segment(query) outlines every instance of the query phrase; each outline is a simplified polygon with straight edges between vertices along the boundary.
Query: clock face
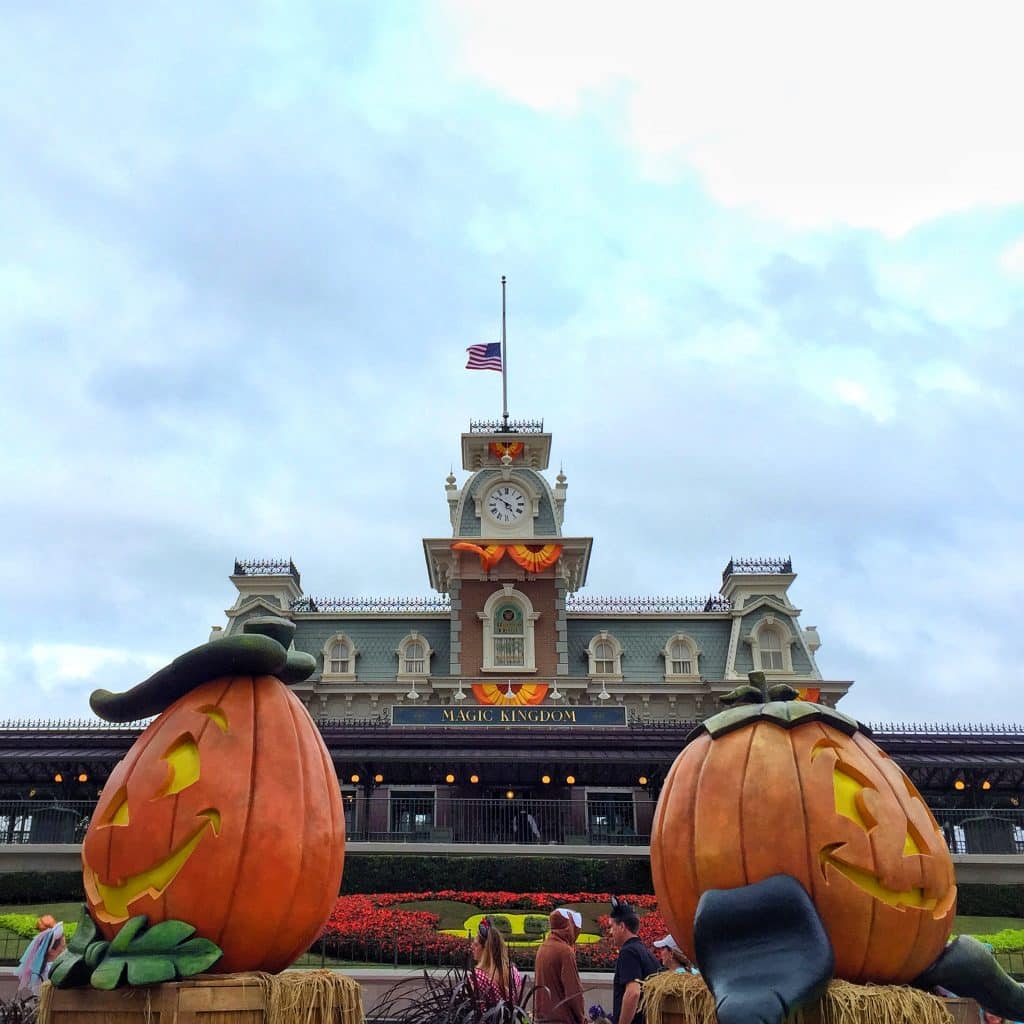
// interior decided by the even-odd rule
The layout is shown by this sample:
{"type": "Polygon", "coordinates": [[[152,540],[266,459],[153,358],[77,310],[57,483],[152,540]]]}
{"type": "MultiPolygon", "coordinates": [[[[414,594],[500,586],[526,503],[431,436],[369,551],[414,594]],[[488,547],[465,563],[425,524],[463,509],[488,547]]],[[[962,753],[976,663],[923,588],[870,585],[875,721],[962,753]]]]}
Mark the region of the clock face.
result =
{"type": "Polygon", "coordinates": [[[527,504],[526,494],[516,484],[502,483],[489,493],[485,501],[485,507],[489,515],[498,523],[502,525],[512,525],[521,520],[525,513],[527,504]]]}

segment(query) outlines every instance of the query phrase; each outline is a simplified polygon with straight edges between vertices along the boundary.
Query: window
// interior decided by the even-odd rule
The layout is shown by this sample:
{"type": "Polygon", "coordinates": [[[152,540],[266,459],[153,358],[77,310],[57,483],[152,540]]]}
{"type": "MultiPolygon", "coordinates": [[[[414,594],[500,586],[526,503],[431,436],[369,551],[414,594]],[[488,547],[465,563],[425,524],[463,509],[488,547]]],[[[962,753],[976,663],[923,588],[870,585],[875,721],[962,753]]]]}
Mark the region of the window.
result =
{"type": "Polygon", "coordinates": [[[398,661],[398,678],[422,678],[428,676],[431,670],[431,658],[434,653],[425,637],[413,631],[403,639],[396,650],[398,661]]]}
{"type": "Polygon", "coordinates": [[[435,814],[435,796],[433,791],[392,791],[390,795],[390,833],[416,836],[427,839],[434,826],[435,814]]]}
{"type": "Polygon", "coordinates": [[[494,664],[499,667],[523,667],[525,663],[525,634],[522,610],[515,602],[503,602],[496,609],[493,618],[494,650],[494,664]]]}
{"type": "Polygon", "coordinates": [[[345,635],[338,633],[329,638],[323,647],[323,679],[329,681],[355,680],[356,676],[355,662],[358,655],[358,651],[352,641],[345,635]]]}
{"type": "Polygon", "coordinates": [[[348,673],[350,670],[351,658],[351,650],[349,645],[346,641],[338,640],[332,646],[330,652],[330,672],[335,674],[342,673],[348,673]]]}
{"type": "Polygon", "coordinates": [[[796,639],[785,620],[769,613],[759,620],[750,632],[744,639],[751,645],[754,668],[771,673],[793,673],[791,652],[791,645],[796,639]]]}
{"type": "Polygon", "coordinates": [[[680,633],[670,638],[661,652],[665,660],[665,679],[669,681],[690,680],[699,678],[699,658],[701,653],[694,640],[686,634],[680,633]]]}
{"type": "Polygon", "coordinates": [[[784,669],[781,638],[778,631],[772,627],[761,630],[759,638],[760,662],[762,670],[775,670],[780,671],[784,669]]]}
{"type": "Polygon", "coordinates": [[[534,633],[534,623],[539,617],[527,596],[515,590],[514,585],[506,584],[489,598],[478,616],[482,623],[483,637],[483,662],[480,672],[535,672],[534,633]]]}
{"type": "Polygon", "coordinates": [[[587,820],[589,837],[593,843],[624,845],[636,844],[641,842],[637,835],[633,794],[629,792],[613,790],[609,791],[587,791],[587,820]]]}
{"type": "Polygon", "coordinates": [[[589,671],[590,676],[618,680],[622,679],[621,659],[623,651],[620,642],[605,630],[602,630],[592,638],[586,652],[588,657],[589,671]]]}

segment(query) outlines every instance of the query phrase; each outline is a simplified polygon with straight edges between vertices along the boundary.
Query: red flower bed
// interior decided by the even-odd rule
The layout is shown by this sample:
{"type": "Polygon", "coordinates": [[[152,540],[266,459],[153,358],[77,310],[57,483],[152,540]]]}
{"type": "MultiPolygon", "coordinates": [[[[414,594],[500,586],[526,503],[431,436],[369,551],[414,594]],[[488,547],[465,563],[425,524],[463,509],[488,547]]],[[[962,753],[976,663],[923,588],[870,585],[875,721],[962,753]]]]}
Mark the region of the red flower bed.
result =
{"type": "MultiPolygon", "coordinates": [[[[428,893],[397,893],[343,896],[339,898],[322,935],[325,950],[342,958],[382,962],[465,963],[469,954],[469,939],[438,933],[439,915],[429,912],[398,909],[395,904],[433,900],[445,900],[472,904],[484,912],[523,910],[547,913],[559,906],[575,903],[610,903],[610,893],[527,893],[442,890],[428,893]]],[[[665,925],[657,911],[655,897],[646,894],[626,897],[637,909],[649,911],[641,917],[640,937],[648,945],[665,933],[665,925]]],[[[577,945],[577,960],[581,968],[612,968],[618,952],[606,937],[597,942],[577,945]]],[[[512,947],[513,957],[520,966],[532,969],[536,947],[512,947]]],[[[598,919],[602,932],[607,932],[608,920],[606,915],[598,919]]]]}

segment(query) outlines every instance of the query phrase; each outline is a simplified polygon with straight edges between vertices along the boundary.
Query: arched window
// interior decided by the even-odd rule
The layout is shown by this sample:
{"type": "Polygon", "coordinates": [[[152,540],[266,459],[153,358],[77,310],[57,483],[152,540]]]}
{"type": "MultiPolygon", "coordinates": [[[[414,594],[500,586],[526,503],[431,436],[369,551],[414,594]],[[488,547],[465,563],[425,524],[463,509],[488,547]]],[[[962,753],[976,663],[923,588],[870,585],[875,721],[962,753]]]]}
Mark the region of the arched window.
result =
{"type": "Polygon", "coordinates": [[[593,637],[587,649],[589,676],[622,680],[621,658],[623,652],[620,642],[605,630],[601,630],[598,634],[593,637]]]}
{"type": "Polygon", "coordinates": [[[534,645],[534,623],[539,617],[527,596],[515,590],[513,584],[506,584],[489,598],[478,616],[482,622],[483,638],[483,655],[482,672],[531,672],[536,671],[534,645]]]}
{"type": "Polygon", "coordinates": [[[781,637],[778,630],[770,627],[761,630],[759,637],[760,663],[763,670],[773,670],[780,671],[784,668],[781,637]]]}
{"type": "Polygon", "coordinates": [[[434,653],[425,637],[413,631],[403,639],[396,650],[398,661],[398,678],[422,678],[429,675],[431,658],[434,653]]]}
{"type": "Polygon", "coordinates": [[[795,640],[795,636],[784,620],[770,614],[764,616],[753,628],[745,639],[751,644],[753,662],[755,668],[769,673],[793,673],[791,645],[795,640]]]}
{"type": "Polygon", "coordinates": [[[344,634],[338,633],[329,638],[323,647],[323,663],[322,678],[329,681],[352,680],[356,679],[356,668],[355,663],[358,655],[358,651],[352,641],[344,634]]]}
{"type": "Polygon", "coordinates": [[[665,660],[665,679],[669,681],[699,679],[699,663],[700,651],[693,639],[685,634],[680,633],[670,637],[661,653],[665,660]]]}

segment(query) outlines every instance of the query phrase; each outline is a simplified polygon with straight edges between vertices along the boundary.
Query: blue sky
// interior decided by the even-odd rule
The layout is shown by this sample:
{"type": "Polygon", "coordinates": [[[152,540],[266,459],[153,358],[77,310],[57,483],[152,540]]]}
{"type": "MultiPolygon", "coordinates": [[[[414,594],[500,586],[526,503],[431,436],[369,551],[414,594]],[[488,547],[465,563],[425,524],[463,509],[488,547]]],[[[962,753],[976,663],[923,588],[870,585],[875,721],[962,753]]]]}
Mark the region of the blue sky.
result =
{"type": "Polygon", "coordinates": [[[824,640],[818,661],[826,677],[857,681],[843,707],[864,720],[1024,720],[1016,705],[1024,540],[1021,467],[1024,310],[1024,146],[1019,129],[1021,11],[1018,4],[928,5],[909,2],[836,14],[819,5],[648,7],[626,22],[615,5],[315,4],[60,8],[40,3],[9,11],[0,50],[6,86],[0,94],[0,326],[7,383],[0,419],[4,434],[0,715],[78,717],[94,686],[125,687],[206,637],[234,596],[228,577],[234,557],[293,556],[308,594],[411,595],[427,592],[420,538],[448,533],[443,485],[469,418],[500,414],[499,376],[463,370],[466,345],[498,339],[500,274],[508,276],[511,414],[544,419],[570,483],[565,531],[595,537],[589,594],[707,594],[731,555],[791,554],[799,575],[790,595],[824,640]]]}

